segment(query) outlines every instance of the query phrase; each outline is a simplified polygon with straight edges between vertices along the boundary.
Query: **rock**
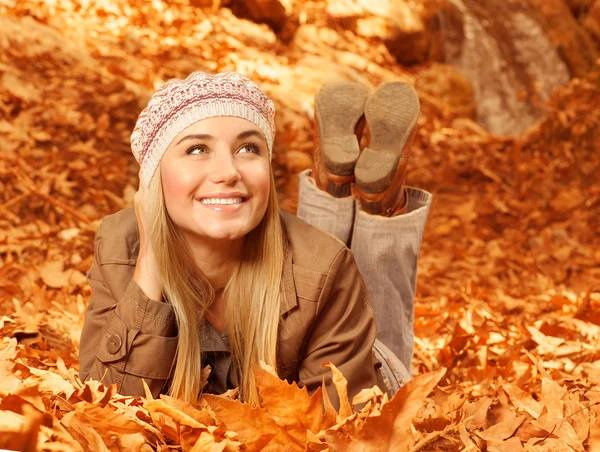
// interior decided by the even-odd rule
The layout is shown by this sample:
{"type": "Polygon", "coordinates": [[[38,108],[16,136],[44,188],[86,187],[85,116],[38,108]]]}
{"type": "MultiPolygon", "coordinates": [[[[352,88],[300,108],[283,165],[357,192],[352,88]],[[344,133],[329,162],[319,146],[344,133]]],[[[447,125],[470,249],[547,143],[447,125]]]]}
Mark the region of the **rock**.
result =
{"type": "Polygon", "coordinates": [[[265,23],[276,31],[282,30],[292,12],[292,0],[232,0],[228,5],[236,16],[247,18],[259,23],[265,23]]]}
{"type": "Polygon", "coordinates": [[[540,17],[540,21],[551,41],[573,76],[583,76],[593,67],[598,54],[597,50],[593,41],[585,28],[581,27],[573,15],[566,0],[529,0],[540,17]]]}
{"type": "Polygon", "coordinates": [[[470,0],[450,0],[448,6],[440,13],[446,63],[451,64],[470,80],[474,89],[477,107],[477,122],[491,133],[499,135],[518,135],[542,117],[541,103],[548,99],[553,89],[567,83],[569,79],[569,71],[557,52],[553,43],[546,34],[539,15],[527,2],[512,0],[488,0],[481,2],[470,0]]]}
{"type": "Polygon", "coordinates": [[[418,73],[415,80],[415,87],[417,91],[426,93],[437,101],[442,103],[450,109],[452,113],[458,116],[474,119],[476,116],[476,106],[474,89],[470,81],[463,75],[450,65],[440,64],[432,64],[430,67],[418,73]]]}
{"type": "Polygon", "coordinates": [[[443,56],[442,38],[437,13],[445,1],[431,1],[419,6],[416,2],[410,2],[403,0],[372,1],[364,0],[327,0],[327,12],[329,21],[334,25],[340,24],[346,29],[366,38],[372,38],[383,42],[399,63],[406,65],[411,65],[421,63],[428,60],[440,60],[443,56]]]}

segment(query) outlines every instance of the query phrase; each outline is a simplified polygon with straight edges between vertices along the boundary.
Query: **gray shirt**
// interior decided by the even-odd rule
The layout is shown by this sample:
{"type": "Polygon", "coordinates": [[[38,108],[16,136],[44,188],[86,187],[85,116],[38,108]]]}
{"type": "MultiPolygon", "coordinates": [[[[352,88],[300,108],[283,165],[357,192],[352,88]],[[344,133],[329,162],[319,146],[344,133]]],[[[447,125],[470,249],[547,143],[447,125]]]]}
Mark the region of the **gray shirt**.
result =
{"type": "Polygon", "coordinates": [[[228,331],[227,327],[220,335],[208,320],[205,319],[200,331],[201,337],[201,348],[203,365],[210,365],[211,369],[207,384],[202,392],[220,394],[230,389],[237,387],[237,380],[234,372],[232,372],[232,359],[228,331]]]}

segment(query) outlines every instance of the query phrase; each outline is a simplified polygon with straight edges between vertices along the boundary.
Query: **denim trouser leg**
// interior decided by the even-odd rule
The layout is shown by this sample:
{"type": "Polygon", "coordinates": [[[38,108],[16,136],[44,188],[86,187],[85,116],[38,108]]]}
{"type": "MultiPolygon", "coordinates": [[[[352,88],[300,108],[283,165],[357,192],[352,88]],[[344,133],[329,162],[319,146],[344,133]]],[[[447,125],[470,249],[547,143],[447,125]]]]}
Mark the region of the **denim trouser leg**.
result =
{"type": "Polygon", "coordinates": [[[432,199],[432,195],[424,190],[408,187],[408,213],[391,218],[364,213],[357,205],[354,227],[351,242],[351,249],[369,292],[375,313],[377,328],[377,338],[398,356],[411,374],[411,363],[414,345],[414,302],[417,274],[417,261],[426,222],[432,199]]]}
{"type": "Polygon", "coordinates": [[[432,198],[427,191],[408,187],[409,202],[408,213],[391,218],[368,214],[362,211],[352,197],[344,198],[335,198],[318,188],[310,175],[310,169],[300,173],[299,190],[298,217],[319,228],[335,235],[350,246],[368,291],[375,312],[377,328],[377,338],[399,357],[410,373],[414,341],[414,300],[417,271],[417,259],[432,198]]]}
{"type": "Polygon", "coordinates": [[[349,246],[352,228],[354,221],[354,198],[350,196],[345,198],[336,198],[317,187],[311,175],[311,170],[306,170],[299,174],[299,198],[298,203],[297,216],[312,225],[318,228],[334,235],[349,246]]]}

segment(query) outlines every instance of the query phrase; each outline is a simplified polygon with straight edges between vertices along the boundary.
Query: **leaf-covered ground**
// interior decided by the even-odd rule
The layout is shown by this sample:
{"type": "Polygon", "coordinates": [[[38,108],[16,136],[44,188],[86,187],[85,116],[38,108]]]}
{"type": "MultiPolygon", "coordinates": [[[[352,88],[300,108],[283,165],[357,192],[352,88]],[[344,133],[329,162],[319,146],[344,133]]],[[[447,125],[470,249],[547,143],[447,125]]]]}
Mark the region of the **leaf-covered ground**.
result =
{"type": "Polygon", "coordinates": [[[260,450],[388,450],[592,450],[600,444],[600,340],[600,75],[598,70],[555,91],[545,118],[520,138],[493,138],[425,88],[420,89],[422,115],[408,175],[410,184],[432,191],[434,199],[420,257],[416,315],[416,346],[413,370],[417,377],[390,401],[374,388],[354,402],[370,401],[361,414],[352,414],[348,403],[338,412],[320,410],[321,394],[312,397],[263,371],[259,382],[264,408],[243,407],[232,395],[205,398],[197,407],[176,400],[124,397],[96,382],[79,382],[77,351],[83,316],[90,291],[84,276],[91,265],[93,234],[103,216],[130,205],[137,186],[137,164],[130,152],[129,137],[137,116],[155,88],[170,77],[182,77],[194,70],[238,70],[257,80],[278,104],[278,134],[274,163],[283,207],[293,212],[296,206],[297,172],[312,165],[311,97],[322,82],[334,76],[361,80],[373,87],[394,78],[415,83],[442,74],[442,69],[427,65],[409,71],[397,65],[383,47],[326,26],[322,2],[296,2],[294,14],[303,19],[295,38],[282,43],[268,27],[234,17],[228,9],[200,10],[178,1],[61,1],[22,0],[0,4],[0,447],[24,450],[260,450]]]}

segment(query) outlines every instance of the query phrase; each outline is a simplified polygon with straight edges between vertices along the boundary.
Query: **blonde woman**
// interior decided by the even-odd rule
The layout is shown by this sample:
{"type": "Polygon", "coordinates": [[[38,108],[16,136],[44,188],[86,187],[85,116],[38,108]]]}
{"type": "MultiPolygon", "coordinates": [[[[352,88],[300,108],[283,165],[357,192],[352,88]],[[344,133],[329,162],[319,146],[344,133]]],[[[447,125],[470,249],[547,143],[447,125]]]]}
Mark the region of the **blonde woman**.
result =
{"type": "Polygon", "coordinates": [[[262,361],[274,367],[282,378],[297,382],[314,392],[324,378],[333,404],[339,403],[325,361],[333,362],[349,380],[349,396],[378,383],[372,351],[376,336],[373,309],[353,255],[342,241],[279,209],[270,159],[275,133],[273,104],[252,81],[236,73],[207,74],[197,71],[183,80],[172,79],[156,92],[139,117],[131,137],[132,150],[140,166],[140,187],[134,198],[134,206],[104,218],[96,234],[94,262],[87,276],[92,292],[83,327],[80,348],[80,379],[101,379],[105,384],[118,383],[120,394],[143,395],[143,378],[156,398],[162,392],[185,400],[196,401],[203,391],[219,393],[238,386],[241,399],[254,405],[259,402],[251,364],[262,361]],[[211,365],[208,384],[203,388],[202,367],[211,365]]]}

